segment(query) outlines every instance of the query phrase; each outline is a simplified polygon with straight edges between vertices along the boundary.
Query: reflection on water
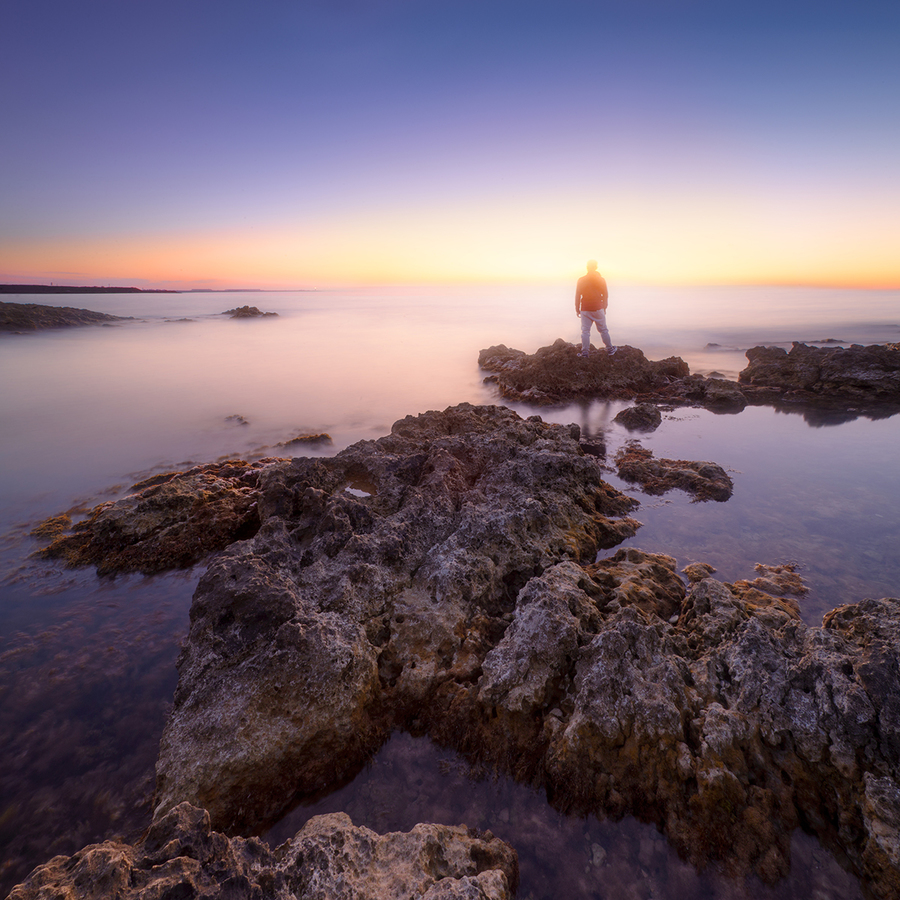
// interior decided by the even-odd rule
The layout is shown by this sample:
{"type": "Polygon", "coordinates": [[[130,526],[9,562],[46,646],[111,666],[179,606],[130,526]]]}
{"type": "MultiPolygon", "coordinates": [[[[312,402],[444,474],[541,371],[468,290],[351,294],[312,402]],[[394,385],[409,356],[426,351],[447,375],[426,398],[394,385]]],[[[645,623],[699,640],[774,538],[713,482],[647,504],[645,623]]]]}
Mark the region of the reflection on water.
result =
{"type": "MultiPolygon", "coordinates": [[[[659,457],[712,461],[722,465],[734,480],[734,494],[726,503],[696,503],[678,490],[661,497],[649,496],[618,478],[611,463],[620,445],[636,436],[611,420],[625,403],[598,403],[542,412],[547,421],[578,422],[585,434],[601,436],[606,448],[609,482],[639,500],[642,505],[632,515],[644,524],[624,545],[675,556],[680,569],[692,562],[708,562],[716,568],[716,577],[724,582],[753,576],[753,565],[795,562],[811,590],[799,601],[806,622],[819,625],[823,615],[837,606],[870,597],[898,596],[900,589],[900,560],[895,549],[900,545],[900,468],[896,463],[896,447],[900,445],[900,416],[879,420],[863,418],[825,429],[812,428],[800,414],[784,414],[765,407],[750,407],[738,415],[717,415],[704,409],[676,409],[664,413],[662,425],[653,433],[636,437],[659,457]]],[[[520,414],[528,414],[528,407],[516,406],[520,414]]]]}
{"type": "MultiPolygon", "coordinates": [[[[561,336],[578,341],[569,286],[253,294],[113,295],[26,299],[144,317],[121,326],[0,337],[0,666],[0,897],[34,865],[108,836],[133,834],[146,824],[157,744],[175,685],[175,663],[197,574],[103,580],[26,558],[36,545],[27,530],[48,515],[114,498],[145,475],[230,456],[288,455],[278,444],[302,433],[329,432],[333,447],[294,449],[294,455],[332,454],[358,440],[379,437],[400,417],[463,402],[496,402],[477,367],[478,350],[501,342],[531,352],[561,336]],[[244,303],[280,313],[276,319],[232,320],[216,314],[244,303]]],[[[642,500],[636,517],[645,524],[628,544],[676,556],[680,568],[697,560],[712,563],[723,581],[752,576],[753,563],[797,562],[811,590],[800,602],[806,621],[818,623],[825,610],[869,596],[897,596],[900,585],[900,475],[894,458],[900,441],[900,417],[819,427],[820,420],[750,408],[737,416],[716,416],[703,410],[670,410],[658,430],[640,440],[658,456],[716,461],[730,471],[736,488],[728,503],[692,503],[679,493],[651,499],[609,474],[608,480],[642,500]]],[[[791,878],[773,890],[697,873],[674,858],[662,836],[642,825],[566,819],[553,812],[539,795],[502,779],[473,780],[458,759],[410,736],[396,735],[357,780],[314,807],[296,812],[272,834],[284,836],[315,810],[347,809],[355,822],[384,830],[434,821],[488,828],[520,849],[524,897],[721,897],[856,896],[859,891],[812,839],[796,836],[791,878]]],[[[766,342],[829,338],[863,342],[897,340],[897,291],[854,296],[804,291],[615,288],[609,318],[615,342],[641,347],[650,359],[678,353],[696,370],[733,374],[744,365],[743,348],[766,342]]],[[[553,409],[514,408],[563,423],[577,422],[610,459],[631,435],[611,420],[623,404],[591,403],[553,409]]],[[[347,489],[367,493],[371,485],[352,483],[347,489]]]]}
{"type": "Polygon", "coordinates": [[[568,817],[553,811],[543,795],[506,778],[475,773],[456,754],[439,749],[427,739],[396,732],[367,768],[347,786],[312,805],[298,807],[264,837],[273,848],[290,837],[312,816],[344,810],[356,824],[382,832],[408,830],[420,821],[452,825],[464,824],[493,834],[511,843],[519,853],[520,875],[519,900],[557,900],[565,897],[610,900],[790,900],[801,895],[824,900],[854,900],[862,897],[859,886],[814,839],[797,832],[792,841],[791,875],[771,888],[755,878],[733,881],[712,865],[702,873],[680,860],[657,829],[630,818],[616,822],[568,817]]]}

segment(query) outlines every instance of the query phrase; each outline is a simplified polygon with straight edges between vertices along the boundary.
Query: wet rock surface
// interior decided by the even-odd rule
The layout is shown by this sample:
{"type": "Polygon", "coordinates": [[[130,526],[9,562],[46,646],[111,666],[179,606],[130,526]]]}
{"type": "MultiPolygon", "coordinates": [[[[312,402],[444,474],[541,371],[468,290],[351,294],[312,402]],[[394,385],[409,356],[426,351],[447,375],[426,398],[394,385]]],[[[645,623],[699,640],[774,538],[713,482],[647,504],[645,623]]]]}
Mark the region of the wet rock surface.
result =
{"type": "Polygon", "coordinates": [[[95,565],[99,574],[136,571],[147,574],[193,565],[237,540],[251,536],[259,527],[257,504],[259,476],[275,459],[265,459],[254,463],[236,460],[199,466],[186,471],[161,474],[134,485],[128,497],[96,506],[85,519],[71,527],[70,533],[62,533],[70,521],[59,515],[42,523],[31,532],[37,537],[59,535],[39,553],[45,557],[63,559],[70,566],[95,565]]]}
{"type": "Polygon", "coordinates": [[[658,825],[683,856],[698,866],[716,858],[734,875],[751,871],[772,882],[787,872],[791,830],[803,825],[840,854],[878,897],[894,897],[900,889],[900,700],[900,600],[869,600],[834,611],[820,629],[803,624],[790,593],[803,589],[792,571],[764,567],[752,581],[721,584],[695,565],[687,589],[671,557],[630,548],[594,564],[594,554],[637,526],[623,517],[632,504],[600,480],[598,462],[578,449],[577,429],[521,420],[508,410],[465,405],[396,422],[390,437],[354,445],[331,459],[300,459],[267,468],[260,479],[260,531],[214,558],[196,591],[174,707],[162,740],[157,768],[156,817],[186,801],[209,808],[214,827],[247,834],[273,821],[290,803],[348,779],[395,727],[408,729],[546,791],[554,805],[571,812],[637,816],[658,825]]]}
{"type": "Polygon", "coordinates": [[[402,896],[427,900],[511,900],[519,880],[516,851],[488,833],[482,834],[460,827],[418,824],[410,832],[382,834],[357,826],[343,813],[314,817],[293,838],[274,850],[256,838],[229,838],[212,830],[207,812],[183,803],[154,823],[140,842],[130,845],[109,841],[88,847],[71,857],[59,856],[35,870],[25,882],[12,890],[9,900],[42,900],[47,897],[116,898],[123,900],[149,900],[153,898],[246,898],[254,900],[292,900],[315,897],[324,900],[386,900],[402,896]]]}
{"type": "Polygon", "coordinates": [[[721,466],[713,462],[701,461],[675,460],[663,458],[655,458],[652,451],[632,442],[617,451],[615,459],[618,474],[624,480],[640,484],[643,491],[649,494],[659,495],[674,489],[679,489],[691,494],[695,501],[713,500],[723,502],[731,497],[733,490],[733,481],[721,466]]]}
{"type": "Polygon", "coordinates": [[[36,304],[24,304],[0,301],[0,332],[26,332],[54,328],[109,324],[116,322],[128,321],[130,317],[121,317],[85,309],[68,307],[59,307],[36,304]]]}

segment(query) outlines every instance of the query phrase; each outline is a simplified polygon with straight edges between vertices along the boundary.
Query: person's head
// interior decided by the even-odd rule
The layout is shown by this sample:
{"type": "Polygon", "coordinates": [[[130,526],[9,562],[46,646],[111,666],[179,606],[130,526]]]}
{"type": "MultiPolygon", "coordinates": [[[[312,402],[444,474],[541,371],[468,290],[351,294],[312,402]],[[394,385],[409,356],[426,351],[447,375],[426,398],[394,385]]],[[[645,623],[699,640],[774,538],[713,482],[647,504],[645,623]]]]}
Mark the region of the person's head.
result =
{"type": "Polygon", "coordinates": [[[587,270],[590,272],[596,271],[598,267],[597,261],[592,259],[587,262],[587,270]]]}

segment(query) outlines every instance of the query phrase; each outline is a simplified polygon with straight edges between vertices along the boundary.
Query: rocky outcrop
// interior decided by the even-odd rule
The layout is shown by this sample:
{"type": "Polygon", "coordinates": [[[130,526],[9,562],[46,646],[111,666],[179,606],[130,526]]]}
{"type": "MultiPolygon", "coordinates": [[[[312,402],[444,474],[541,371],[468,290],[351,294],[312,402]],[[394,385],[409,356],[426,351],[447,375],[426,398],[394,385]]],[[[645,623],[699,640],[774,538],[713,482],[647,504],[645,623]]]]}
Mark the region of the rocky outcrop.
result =
{"type": "MultiPolygon", "coordinates": [[[[496,373],[483,379],[486,383],[495,385],[502,398],[539,405],[561,404],[580,399],[625,399],[639,401],[635,409],[640,411],[655,403],[702,406],[717,412],[738,412],[747,405],[739,384],[725,379],[691,375],[687,364],[677,356],[658,361],[649,361],[640,350],[627,346],[619,347],[614,355],[598,352],[582,358],[576,346],[559,339],[551,346],[542,348],[532,355],[501,345],[482,350],[479,355],[480,368],[496,373]]],[[[623,411],[633,424],[625,426],[638,430],[652,430],[649,419],[623,411]]]]}
{"type": "Polygon", "coordinates": [[[732,413],[739,412],[746,407],[747,402],[738,384],[727,379],[712,377],[707,377],[697,385],[701,400],[704,407],[715,412],[726,413],[732,413]]]}
{"type": "Polygon", "coordinates": [[[355,445],[331,459],[301,459],[269,467],[260,475],[260,532],[214,558],[197,588],[174,707],[161,744],[157,772],[157,818],[186,801],[209,808],[214,826],[246,834],[269,823],[291,802],[349,778],[394,727],[407,728],[545,790],[555,806],[580,813],[632,814],[657,824],[684,856],[698,865],[717,858],[734,874],[753,871],[771,882],[787,872],[791,830],[802,825],[840,852],[878,898],[894,897],[900,889],[900,690],[900,600],[869,600],[832,612],[821,629],[804,625],[790,592],[803,590],[792,569],[765,567],[752,580],[726,585],[708,577],[712,568],[694,564],[688,589],[670,557],[629,548],[595,564],[595,552],[634,530],[627,499],[601,481],[598,461],[580,452],[577,429],[521,420],[508,410],[465,405],[398,421],[387,438],[355,445]]]}
{"type": "Polygon", "coordinates": [[[678,357],[655,362],[647,360],[640,350],[622,345],[615,354],[593,353],[586,357],[579,357],[579,348],[559,338],[552,346],[542,348],[532,355],[500,345],[483,350],[479,353],[479,367],[496,374],[486,377],[484,382],[496,385],[500,395],[505,399],[546,405],[568,402],[582,398],[631,399],[637,395],[659,390],[671,381],[689,375],[688,365],[678,357]]]}
{"type": "Polygon", "coordinates": [[[130,319],[85,309],[66,307],[59,307],[36,304],[23,304],[0,301],[0,332],[26,332],[44,329],[115,323],[130,319]]]}
{"type": "Polygon", "coordinates": [[[258,839],[229,838],[211,829],[208,813],[185,802],[154,823],[141,841],[133,846],[110,841],[88,847],[71,857],[59,856],[34,871],[25,882],[13,889],[9,900],[44,900],[49,897],[76,897],[80,900],[148,900],[201,897],[217,900],[242,897],[251,900],[294,900],[314,897],[321,900],[393,900],[399,896],[427,900],[512,900],[518,883],[518,861],[514,850],[491,835],[445,825],[416,825],[410,832],[381,835],[353,824],[343,812],[313,818],[290,840],[274,851],[258,839]]]}
{"type": "Polygon", "coordinates": [[[630,442],[617,452],[615,459],[618,474],[624,480],[640,484],[645,493],[659,495],[674,489],[680,489],[692,495],[695,501],[715,500],[721,502],[728,500],[733,493],[733,482],[722,467],[713,462],[678,460],[655,458],[653,452],[634,442],[630,442]]]}
{"type": "Polygon", "coordinates": [[[302,458],[265,468],[260,474],[259,533],[212,560],[195,593],[189,637],[179,662],[180,678],[173,711],[161,742],[158,770],[158,805],[161,812],[186,799],[210,810],[215,827],[247,831],[277,816],[298,795],[314,792],[354,773],[395,725],[413,721],[445,682],[468,684],[477,679],[484,656],[507,627],[520,587],[561,558],[592,562],[599,547],[611,547],[635,533],[639,523],[622,516],[637,504],[602,481],[602,463],[580,451],[578,426],[548,425],[535,418],[524,421],[509,409],[464,405],[395,422],[390,436],[353,445],[332,458],[302,458]]]}
{"type": "Polygon", "coordinates": [[[623,346],[613,356],[595,352],[582,359],[576,346],[559,339],[551,346],[542,348],[532,355],[500,345],[480,351],[479,366],[493,373],[483,380],[496,386],[501,398],[538,405],[564,404],[580,399],[629,399],[641,404],[660,403],[703,407],[718,413],[740,413],[748,404],[770,405],[803,411],[814,425],[832,423],[835,411],[846,411],[845,420],[861,415],[890,415],[900,410],[900,352],[891,345],[839,347],[812,347],[796,342],[789,353],[777,347],[756,347],[746,351],[749,363],[736,382],[721,377],[690,374],[687,364],[677,356],[653,363],[635,348],[623,346]]]}
{"type": "Polygon", "coordinates": [[[848,402],[866,404],[890,403],[900,407],[900,352],[889,345],[838,347],[814,347],[795,342],[789,352],[777,347],[756,347],[747,351],[748,365],[738,377],[745,394],[755,402],[848,402]]]}
{"type": "Polygon", "coordinates": [[[244,306],[224,311],[221,315],[228,315],[232,318],[248,318],[271,317],[279,315],[274,312],[263,312],[258,307],[246,305],[244,306]]]}
{"type": "Polygon", "coordinates": [[[135,571],[150,574],[168,569],[190,566],[223,549],[236,540],[252,536],[260,526],[257,505],[259,479],[262,472],[279,460],[266,459],[253,463],[237,460],[199,466],[184,472],[175,472],[154,476],[133,486],[129,495],[122,499],[98,505],[67,534],[59,531],[72,521],[57,516],[43,523],[31,532],[36,536],[58,536],[39,553],[48,558],[61,558],[70,566],[95,565],[99,574],[135,571]]]}
{"type": "Polygon", "coordinates": [[[301,434],[278,445],[278,446],[288,448],[302,448],[333,445],[333,438],[327,433],[322,433],[317,433],[301,434]]]}
{"type": "Polygon", "coordinates": [[[622,425],[629,430],[635,431],[652,432],[661,424],[662,418],[660,411],[655,405],[644,403],[629,407],[621,411],[614,417],[614,421],[622,425]]]}

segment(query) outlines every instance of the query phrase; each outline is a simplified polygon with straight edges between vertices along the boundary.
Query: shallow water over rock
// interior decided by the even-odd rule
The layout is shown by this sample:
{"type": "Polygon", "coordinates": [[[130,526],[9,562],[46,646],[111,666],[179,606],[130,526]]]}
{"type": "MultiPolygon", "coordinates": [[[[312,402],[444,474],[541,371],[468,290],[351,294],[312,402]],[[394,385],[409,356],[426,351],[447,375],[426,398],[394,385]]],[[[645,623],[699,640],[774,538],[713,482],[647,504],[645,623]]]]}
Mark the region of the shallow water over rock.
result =
{"type": "Polygon", "coordinates": [[[796,831],[791,844],[791,873],[772,887],[754,877],[734,880],[713,865],[700,872],[680,858],[656,828],[629,817],[618,821],[566,816],[553,809],[543,793],[478,769],[453,752],[439,748],[428,739],[397,731],[350,784],[315,802],[296,808],[262,837],[273,847],[290,838],[311,816],[345,810],[355,823],[380,832],[404,830],[421,821],[451,824],[461,823],[490,832],[517,848],[520,874],[519,900],[556,900],[563,897],[608,900],[790,900],[803,895],[822,900],[863,900],[859,882],[839,866],[834,857],[813,838],[796,831]]]}

